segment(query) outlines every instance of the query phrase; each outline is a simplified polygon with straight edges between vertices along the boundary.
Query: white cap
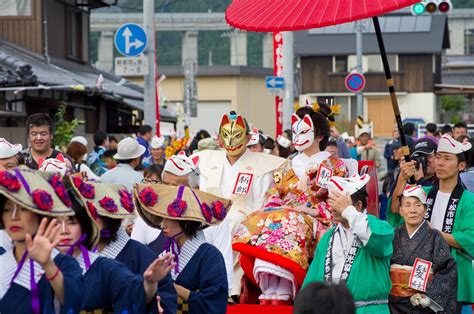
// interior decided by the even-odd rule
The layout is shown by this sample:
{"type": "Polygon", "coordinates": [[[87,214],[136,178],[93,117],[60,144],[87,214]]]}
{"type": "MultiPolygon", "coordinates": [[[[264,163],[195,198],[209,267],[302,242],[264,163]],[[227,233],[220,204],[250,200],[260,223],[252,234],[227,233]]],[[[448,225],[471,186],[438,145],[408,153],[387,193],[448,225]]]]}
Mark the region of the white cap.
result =
{"type": "Polygon", "coordinates": [[[156,135],[154,135],[151,141],[150,146],[151,148],[155,149],[159,148],[163,148],[164,146],[164,142],[165,140],[163,136],[159,137],[156,135]]]}
{"type": "Polygon", "coordinates": [[[415,186],[407,185],[404,190],[403,192],[403,196],[406,197],[415,197],[419,199],[422,204],[426,204],[426,199],[427,197],[425,192],[421,186],[419,185],[415,186]]]}
{"type": "Polygon", "coordinates": [[[145,151],[146,150],[144,146],[140,145],[136,139],[129,137],[123,139],[118,143],[117,152],[114,156],[114,159],[119,160],[125,160],[134,159],[139,157],[143,155],[145,151]]]}
{"type": "Polygon", "coordinates": [[[291,144],[291,141],[285,137],[281,135],[278,135],[277,139],[277,143],[281,146],[285,148],[289,148],[291,144]]]}
{"type": "Polygon", "coordinates": [[[370,180],[370,176],[367,174],[360,176],[357,174],[349,178],[346,178],[335,176],[330,179],[327,185],[328,192],[331,194],[335,192],[344,193],[348,193],[351,195],[362,189],[370,180]]]}
{"type": "Polygon", "coordinates": [[[0,159],[9,158],[14,156],[19,153],[22,149],[22,145],[20,144],[12,144],[5,139],[4,138],[0,138],[0,159]]]}
{"type": "Polygon", "coordinates": [[[50,172],[56,173],[61,175],[61,177],[65,175],[67,170],[67,166],[64,160],[64,158],[62,154],[58,154],[55,158],[50,158],[45,160],[41,159],[38,162],[39,167],[39,171],[50,172]]]}
{"type": "Polygon", "coordinates": [[[88,144],[88,143],[87,139],[83,136],[77,136],[73,137],[70,141],[70,143],[75,142],[77,142],[84,145],[85,146],[89,145],[88,144]]]}
{"type": "Polygon", "coordinates": [[[259,143],[259,138],[260,134],[257,128],[253,128],[251,132],[249,132],[249,134],[251,137],[247,145],[247,147],[255,145],[259,143]]]}
{"type": "Polygon", "coordinates": [[[461,143],[455,140],[450,136],[446,134],[444,135],[443,135],[439,141],[438,145],[437,152],[442,152],[456,154],[456,155],[465,152],[469,151],[472,147],[471,143],[467,142],[468,143],[461,143]]]}
{"type": "Polygon", "coordinates": [[[199,161],[199,156],[192,157],[187,157],[184,151],[181,151],[176,155],[171,156],[166,162],[164,166],[164,171],[173,174],[177,176],[183,176],[195,171],[198,165],[199,161]]]}
{"type": "Polygon", "coordinates": [[[370,137],[371,133],[371,129],[367,127],[363,126],[365,127],[363,127],[358,130],[358,135],[356,136],[360,137],[362,134],[367,133],[370,137]]]}

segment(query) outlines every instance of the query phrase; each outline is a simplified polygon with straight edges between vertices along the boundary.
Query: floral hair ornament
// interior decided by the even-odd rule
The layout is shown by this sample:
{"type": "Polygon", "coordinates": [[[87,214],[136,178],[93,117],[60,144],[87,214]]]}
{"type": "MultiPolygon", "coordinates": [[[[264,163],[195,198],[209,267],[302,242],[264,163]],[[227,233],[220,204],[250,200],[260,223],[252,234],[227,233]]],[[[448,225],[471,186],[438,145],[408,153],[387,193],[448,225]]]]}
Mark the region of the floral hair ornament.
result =
{"type": "Polygon", "coordinates": [[[119,190],[119,192],[121,205],[130,213],[133,213],[134,209],[134,205],[131,193],[129,193],[126,189],[123,189],[119,190]]]}
{"type": "Polygon", "coordinates": [[[8,190],[8,191],[13,192],[18,192],[21,188],[21,184],[17,176],[14,175],[4,170],[5,171],[0,171],[0,184],[8,190]]]}
{"type": "Polygon", "coordinates": [[[68,194],[62,179],[60,175],[58,174],[54,174],[50,179],[49,181],[50,183],[57,195],[66,206],[71,207],[72,203],[70,198],[68,194]]]}
{"type": "Polygon", "coordinates": [[[83,181],[80,177],[76,176],[74,177],[73,178],[73,182],[76,187],[84,198],[93,199],[95,196],[95,191],[94,186],[83,181]]]}
{"type": "Polygon", "coordinates": [[[40,210],[46,211],[50,212],[53,206],[53,200],[50,194],[46,191],[38,189],[35,189],[31,194],[32,197],[34,202],[40,210]]]}
{"type": "Polygon", "coordinates": [[[99,199],[99,204],[110,213],[114,213],[118,211],[118,208],[116,204],[112,198],[110,197],[105,197],[100,200],[99,199]]]}
{"type": "Polygon", "coordinates": [[[153,188],[149,187],[148,187],[144,189],[139,193],[139,195],[140,199],[143,204],[147,206],[153,206],[157,203],[158,199],[159,196],[154,192],[153,188]]]}
{"type": "Polygon", "coordinates": [[[184,213],[186,210],[188,206],[186,202],[187,201],[182,200],[185,187],[186,186],[180,186],[178,190],[178,193],[176,198],[172,203],[168,205],[167,210],[169,215],[173,217],[181,217],[184,213]]]}

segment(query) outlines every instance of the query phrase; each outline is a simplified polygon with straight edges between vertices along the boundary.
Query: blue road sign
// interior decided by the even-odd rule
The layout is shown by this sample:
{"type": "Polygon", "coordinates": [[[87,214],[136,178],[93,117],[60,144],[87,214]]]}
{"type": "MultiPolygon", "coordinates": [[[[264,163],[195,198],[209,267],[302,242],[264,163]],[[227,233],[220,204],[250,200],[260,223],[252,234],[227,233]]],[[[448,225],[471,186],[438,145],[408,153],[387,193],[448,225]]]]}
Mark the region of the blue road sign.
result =
{"type": "Polygon", "coordinates": [[[285,84],[284,83],[284,79],[283,77],[271,76],[267,76],[266,79],[266,88],[269,89],[283,89],[285,84]]]}
{"type": "Polygon", "coordinates": [[[132,23],[127,23],[120,26],[117,30],[115,34],[114,41],[115,46],[120,53],[125,56],[128,57],[136,56],[142,53],[145,49],[147,45],[147,36],[145,31],[140,25],[132,23]]]}
{"type": "Polygon", "coordinates": [[[347,89],[352,92],[358,92],[363,89],[364,89],[366,82],[365,77],[361,74],[355,72],[347,75],[345,80],[345,84],[347,89]]]}

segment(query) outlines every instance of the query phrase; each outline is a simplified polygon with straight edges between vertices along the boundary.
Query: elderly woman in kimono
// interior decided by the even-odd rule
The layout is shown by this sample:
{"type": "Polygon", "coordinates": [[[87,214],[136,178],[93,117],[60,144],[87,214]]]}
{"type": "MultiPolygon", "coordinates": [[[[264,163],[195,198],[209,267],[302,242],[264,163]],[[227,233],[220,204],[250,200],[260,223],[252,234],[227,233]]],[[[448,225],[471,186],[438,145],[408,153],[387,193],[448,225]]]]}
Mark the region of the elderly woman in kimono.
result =
{"type": "Polygon", "coordinates": [[[78,313],[81,307],[84,289],[81,270],[78,264],[73,258],[62,255],[54,248],[57,243],[63,239],[59,236],[54,238],[60,231],[55,219],[50,218],[74,215],[69,203],[62,198],[57,189],[60,186],[65,187],[51,174],[45,174],[34,170],[16,169],[12,171],[0,171],[0,229],[5,229],[13,243],[13,247],[0,254],[0,313],[78,313]]]}
{"type": "Polygon", "coordinates": [[[424,220],[426,209],[426,195],[421,186],[411,186],[407,185],[400,200],[400,214],[404,219],[405,223],[396,229],[393,244],[394,251],[391,260],[391,269],[392,289],[390,293],[389,304],[391,313],[429,313],[433,311],[437,312],[456,313],[457,275],[456,264],[448,245],[438,231],[431,228],[428,222],[424,220]],[[425,269],[428,271],[415,273],[419,269],[425,269]],[[410,276],[413,271],[414,277],[410,276]]]}
{"type": "Polygon", "coordinates": [[[209,225],[215,225],[223,221],[231,204],[231,201],[197,190],[183,186],[154,185],[140,184],[135,186],[134,191],[135,202],[141,218],[149,225],[155,228],[160,228],[168,239],[164,250],[175,254],[175,267],[170,271],[178,296],[178,313],[197,313],[220,314],[226,313],[228,291],[227,274],[223,256],[217,248],[207,242],[202,229],[209,225]]]}

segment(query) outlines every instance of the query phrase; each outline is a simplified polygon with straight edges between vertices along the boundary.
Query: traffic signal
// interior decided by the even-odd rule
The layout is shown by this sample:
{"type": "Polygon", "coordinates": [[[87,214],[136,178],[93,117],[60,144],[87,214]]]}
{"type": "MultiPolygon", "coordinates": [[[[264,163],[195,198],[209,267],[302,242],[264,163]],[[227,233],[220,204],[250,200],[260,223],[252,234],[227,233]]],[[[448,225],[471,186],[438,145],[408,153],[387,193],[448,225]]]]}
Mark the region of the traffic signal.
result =
{"type": "Polygon", "coordinates": [[[449,12],[452,8],[452,5],[451,0],[428,0],[430,1],[425,1],[417,3],[411,6],[411,9],[412,15],[417,16],[422,15],[426,13],[431,14],[438,13],[445,14],[449,12]]]}

